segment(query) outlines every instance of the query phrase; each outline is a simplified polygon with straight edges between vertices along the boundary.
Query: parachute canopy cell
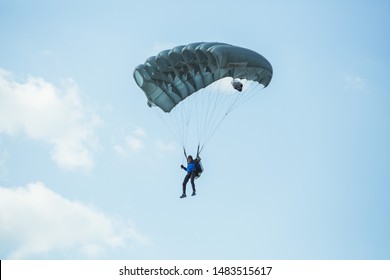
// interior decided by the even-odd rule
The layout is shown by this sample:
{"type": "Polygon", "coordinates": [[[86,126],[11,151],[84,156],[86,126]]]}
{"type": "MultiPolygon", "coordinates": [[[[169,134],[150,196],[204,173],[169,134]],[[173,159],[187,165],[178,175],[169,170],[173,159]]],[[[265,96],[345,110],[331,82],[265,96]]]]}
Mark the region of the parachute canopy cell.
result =
{"type": "Polygon", "coordinates": [[[230,77],[234,79],[244,79],[262,84],[265,88],[271,82],[273,70],[271,64],[261,55],[251,50],[223,43],[212,42],[214,43],[201,42],[178,46],[169,50],[162,51],[158,54],[147,59],[144,64],[138,65],[134,71],[133,76],[137,84],[143,91],[147,97],[149,106],[156,105],[165,112],[169,112],[178,104],[192,94],[208,86],[216,81],[226,77],[230,77]]]}

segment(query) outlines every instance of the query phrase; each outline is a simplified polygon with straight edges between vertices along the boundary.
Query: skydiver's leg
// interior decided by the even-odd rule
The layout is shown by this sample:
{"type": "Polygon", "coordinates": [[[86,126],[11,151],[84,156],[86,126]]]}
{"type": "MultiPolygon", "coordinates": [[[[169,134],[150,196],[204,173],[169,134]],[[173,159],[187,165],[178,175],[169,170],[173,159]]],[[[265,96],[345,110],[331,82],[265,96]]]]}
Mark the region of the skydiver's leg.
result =
{"type": "Polygon", "coordinates": [[[192,195],[195,195],[196,194],[195,183],[194,181],[196,176],[195,172],[192,172],[191,175],[191,182],[193,193],[192,195]]]}
{"type": "Polygon", "coordinates": [[[188,182],[191,176],[191,174],[187,174],[184,179],[182,186],[183,186],[183,194],[186,194],[186,185],[188,182]]]}

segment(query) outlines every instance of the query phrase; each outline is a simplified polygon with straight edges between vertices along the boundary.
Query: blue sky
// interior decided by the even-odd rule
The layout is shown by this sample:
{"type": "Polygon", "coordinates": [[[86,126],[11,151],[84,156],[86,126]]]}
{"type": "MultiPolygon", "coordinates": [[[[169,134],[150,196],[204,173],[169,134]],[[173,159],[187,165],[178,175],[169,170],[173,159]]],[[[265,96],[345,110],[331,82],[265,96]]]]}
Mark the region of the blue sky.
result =
{"type": "Polygon", "coordinates": [[[141,1],[0,1],[0,259],[323,259],[389,259],[389,254],[390,140],[388,78],[390,40],[389,25],[390,1],[245,1],[237,3],[222,1],[141,1]],[[206,171],[197,182],[198,196],[179,199],[184,173],[179,167],[184,161],[180,145],[146,104],[145,97],[132,78],[132,70],[148,57],[168,48],[199,41],[223,42],[255,50],[267,58],[273,66],[274,75],[270,85],[259,95],[229,115],[205,148],[202,158],[206,171]]]}

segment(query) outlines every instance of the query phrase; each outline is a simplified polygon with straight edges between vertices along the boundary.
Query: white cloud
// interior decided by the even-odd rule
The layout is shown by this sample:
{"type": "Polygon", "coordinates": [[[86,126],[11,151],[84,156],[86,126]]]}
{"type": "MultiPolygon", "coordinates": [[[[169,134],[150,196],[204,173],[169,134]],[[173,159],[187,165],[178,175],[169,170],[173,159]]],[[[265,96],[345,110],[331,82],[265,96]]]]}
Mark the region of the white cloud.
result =
{"type": "Polygon", "coordinates": [[[166,152],[170,152],[178,148],[173,142],[165,142],[160,139],[150,139],[145,131],[142,127],[138,127],[128,134],[124,134],[123,139],[120,144],[115,144],[113,147],[115,152],[119,155],[125,158],[131,158],[138,154],[146,155],[144,153],[148,153],[147,158],[151,159],[155,155],[160,155],[166,152]]]}
{"type": "Polygon", "coordinates": [[[138,152],[142,150],[144,148],[144,144],[141,139],[140,139],[133,137],[128,137],[126,142],[127,146],[130,150],[134,152],[138,152]]]}
{"type": "Polygon", "coordinates": [[[142,152],[145,148],[145,144],[147,137],[147,135],[144,129],[140,127],[137,127],[131,134],[126,136],[123,144],[115,144],[113,149],[117,152],[116,153],[122,156],[127,157],[131,155],[132,154],[142,152]]]}
{"type": "Polygon", "coordinates": [[[130,243],[147,242],[147,238],[143,237],[130,225],[111,218],[90,206],[80,202],[69,200],[50,190],[42,182],[28,184],[26,187],[8,188],[0,187],[0,235],[3,249],[2,250],[5,255],[0,258],[17,259],[23,259],[38,258],[57,253],[65,257],[69,255],[78,258],[97,258],[106,252],[113,249],[117,250],[121,248],[128,250],[130,243]],[[8,251],[4,252],[5,247],[8,251]]]}
{"type": "Polygon", "coordinates": [[[358,76],[357,76],[348,75],[344,77],[344,80],[346,84],[346,88],[350,88],[358,90],[360,90],[364,89],[365,85],[365,83],[364,79],[358,76]]]}
{"type": "Polygon", "coordinates": [[[133,133],[135,136],[140,137],[146,137],[146,131],[141,127],[139,127],[135,129],[133,133]]]}
{"type": "Polygon", "coordinates": [[[93,161],[92,152],[97,146],[97,139],[95,133],[97,126],[102,122],[91,109],[84,105],[80,97],[77,85],[71,80],[65,81],[62,88],[58,88],[41,78],[30,77],[24,82],[18,82],[9,72],[0,69],[0,133],[4,133],[10,135],[17,135],[22,133],[32,139],[49,143],[52,147],[52,158],[59,166],[70,169],[81,168],[89,170],[93,167],[93,161]]]}
{"type": "Polygon", "coordinates": [[[156,143],[156,145],[159,151],[165,152],[166,151],[172,151],[176,149],[177,148],[175,144],[176,143],[170,142],[171,143],[166,143],[161,140],[157,140],[156,143]]]}

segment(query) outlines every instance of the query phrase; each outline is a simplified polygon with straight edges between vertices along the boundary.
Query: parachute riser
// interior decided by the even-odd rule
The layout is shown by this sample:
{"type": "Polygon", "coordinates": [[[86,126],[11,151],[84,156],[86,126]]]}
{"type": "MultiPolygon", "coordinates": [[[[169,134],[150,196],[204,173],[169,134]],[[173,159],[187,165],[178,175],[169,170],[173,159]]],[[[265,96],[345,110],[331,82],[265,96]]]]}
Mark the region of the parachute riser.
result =
{"type": "MultiPolygon", "coordinates": [[[[196,158],[198,158],[204,147],[204,145],[202,145],[198,144],[197,149],[196,158]]],[[[186,159],[188,158],[188,157],[185,147],[183,147],[183,152],[186,159]]]]}

